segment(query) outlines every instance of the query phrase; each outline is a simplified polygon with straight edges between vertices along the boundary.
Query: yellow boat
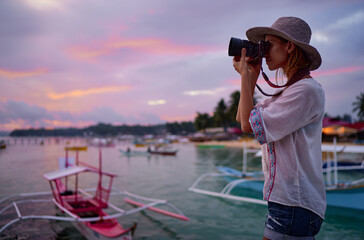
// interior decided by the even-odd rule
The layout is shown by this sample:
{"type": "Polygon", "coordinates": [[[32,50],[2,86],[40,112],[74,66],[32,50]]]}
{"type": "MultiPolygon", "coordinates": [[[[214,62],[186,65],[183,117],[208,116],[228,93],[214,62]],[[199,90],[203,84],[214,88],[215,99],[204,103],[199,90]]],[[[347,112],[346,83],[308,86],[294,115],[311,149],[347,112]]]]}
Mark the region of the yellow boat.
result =
{"type": "Polygon", "coordinates": [[[65,147],[65,150],[72,151],[87,151],[87,148],[89,147],[85,146],[74,146],[70,147],[65,147]]]}

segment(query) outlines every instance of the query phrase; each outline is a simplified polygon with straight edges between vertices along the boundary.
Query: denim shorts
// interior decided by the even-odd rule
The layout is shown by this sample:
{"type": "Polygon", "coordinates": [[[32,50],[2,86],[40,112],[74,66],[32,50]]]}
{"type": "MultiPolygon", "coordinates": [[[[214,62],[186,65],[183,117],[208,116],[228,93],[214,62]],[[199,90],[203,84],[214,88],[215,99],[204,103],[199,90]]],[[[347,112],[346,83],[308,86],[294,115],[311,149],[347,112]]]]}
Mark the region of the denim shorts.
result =
{"type": "Polygon", "coordinates": [[[311,211],[300,207],[292,207],[272,202],[268,202],[268,212],[267,219],[265,225],[264,236],[269,239],[290,239],[305,240],[314,239],[314,237],[320,230],[323,219],[319,216],[311,211]]]}

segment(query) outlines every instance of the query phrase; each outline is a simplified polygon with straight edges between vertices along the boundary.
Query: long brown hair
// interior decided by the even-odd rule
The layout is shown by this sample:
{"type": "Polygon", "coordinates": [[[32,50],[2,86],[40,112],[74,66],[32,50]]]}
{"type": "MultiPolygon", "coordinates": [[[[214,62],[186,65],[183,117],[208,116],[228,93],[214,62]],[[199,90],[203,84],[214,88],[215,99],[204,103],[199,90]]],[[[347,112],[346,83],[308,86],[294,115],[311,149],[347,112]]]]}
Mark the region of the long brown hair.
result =
{"type": "MultiPolygon", "coordinates": [[[[312,62],[303,51],[303,50],[296,45],[295,46],[294,51],[290,53],[288,57],[288,64],[283,68],[282,69],[283,73],[282,71],[281,77],[286,76],[292,76],[294,73],[303,68],[309,67],[312,63],[312,62]]],[[[289,41],[283,38],[279,37],[277,38],[280,38],[282,42],[286,43],[289,41]]],[[[276,81],[278,76],[280,68],[278,69],[276,73],[276,81]]]]}

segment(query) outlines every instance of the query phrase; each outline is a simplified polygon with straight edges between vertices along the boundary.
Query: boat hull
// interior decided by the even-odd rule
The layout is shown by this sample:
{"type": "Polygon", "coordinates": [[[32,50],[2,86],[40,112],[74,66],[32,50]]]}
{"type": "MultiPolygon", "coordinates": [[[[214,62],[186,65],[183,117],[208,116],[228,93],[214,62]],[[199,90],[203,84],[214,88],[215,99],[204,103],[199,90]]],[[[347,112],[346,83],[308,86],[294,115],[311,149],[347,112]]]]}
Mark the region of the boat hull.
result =
{"type": "MultiPolygon", "coordinates": [[[[333,207],[338,207],[349,208],[353,209],[364,210],[364,201],[363,203],[364,195],[364,185],[356,186],[355,187],[338,189],[326,189],[326,193],[327,205],[333,207]]],[[[245,181],[240,183],[235,187],[239,187],[256,191],[263,191],[264,180],[255,180],[253,181],[245,181]]],[[[217,168],[223,172],[229,174],[237,172],[235,169],[230,169],[227,167],[223,168],[217,168]]],[[[239,176],[235,177],[236,178],[228,176],[224,178],[229,182],[236,181],[239,176]]],[[[240,172],[239,173],[241,176],[240,172]]],[[[239,178],[242,179],[244,178],[239,178]]]]}
{"type": "Polygon", "coordinates": [[[102,235],[89,227],[85,223],[81,222],[72,222],[72,223],[79,231],[79,232],[89,240],[108,240],[112,239],[125,240],[132,240],[131,234],[119,236],[120,237],[113,237],[113,238],[102,235]]]}
{"type": "Polygon", "coordinates": [[[341,207],[355,209],[364,210],[364,205],[363,201],[364,197],[364,186],[349,189],[329,190],[326,191],[326,195],[328,207],[329,206],[341,207]]]}
{"type": "Polygon", "coordinates": [[[173,151],[169,152],[165,151],[151,151],[148,153],[155,155],[160,155],[171,156],[175,156],[177,152],[178,151],[173,151]]]}

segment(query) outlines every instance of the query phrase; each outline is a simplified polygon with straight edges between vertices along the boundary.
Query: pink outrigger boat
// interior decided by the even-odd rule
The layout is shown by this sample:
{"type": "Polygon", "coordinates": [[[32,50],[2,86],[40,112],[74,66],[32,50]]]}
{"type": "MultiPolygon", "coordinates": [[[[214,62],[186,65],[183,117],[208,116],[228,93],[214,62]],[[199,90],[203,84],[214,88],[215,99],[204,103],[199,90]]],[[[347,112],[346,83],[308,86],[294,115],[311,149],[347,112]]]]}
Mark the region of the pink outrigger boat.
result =
{"type": "MultiPolygon", "coordinates": [[[[117,218],[129,215],[147,209],[174,218],[185,221],[190,220],[180,211],[165,200],[147,198],[126,192],[118,191],[112,188],[112,184],[113,180],[117,175],[102,171],[102,162],[101,147],[99,150],[99,167],[97,168],[78,160],[78,151],[82,151],[82,148],[73,147],[71,148],[65,148],[66,152],[65,162],[60,162],[60,169],[55,171],[49,172],[42,176],[49,181],[53,197],[52,202],[68,217],[46,216],[23,216],[19,211],[17,206],[21,201],[12,203],[20,218],[11,221],[0,229],[0,233],[12,224],[21,219],[36,218],[71,221],[78,230],[88,239],[107,239],[114,238],[126,240],[131,240],[136,228],[136,223],[132,223],[130,227],[124,228],[117,220],[117,218]],[[98,176],[97,188],[93,189],[84,190],[79,187],[79,182],[80,174],[90,173],[98,176]],[[124,210],[110,203],[109,199],[111,192],[125,196],[124,201],[137,207],[131,210],[124,210]],[[159,209],[154,206],[163,204],[171,207],[175,212],[159,209]],[[76,151],[76,159],[74,164],[68,156],[68,151],[76,151]],[[109,215],[103,210],[107,208],[112,208],[116,213],[109,215]],[[93,196],[90,192],[94,192],[93,196]]],[[[31,196],[44,195],[45,193],[25,194],[24,195],[31,196]]],[[[10,199],[13,195],[4,199],[0,200],[0,203],[10,199]]],[[[2,212],[4,210],[0,210],[0,217],[2,212]]],[[[10,208],[11,203],[6,209],[10,208]]]]}

